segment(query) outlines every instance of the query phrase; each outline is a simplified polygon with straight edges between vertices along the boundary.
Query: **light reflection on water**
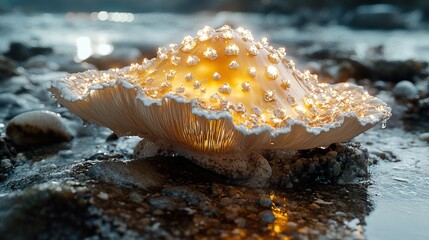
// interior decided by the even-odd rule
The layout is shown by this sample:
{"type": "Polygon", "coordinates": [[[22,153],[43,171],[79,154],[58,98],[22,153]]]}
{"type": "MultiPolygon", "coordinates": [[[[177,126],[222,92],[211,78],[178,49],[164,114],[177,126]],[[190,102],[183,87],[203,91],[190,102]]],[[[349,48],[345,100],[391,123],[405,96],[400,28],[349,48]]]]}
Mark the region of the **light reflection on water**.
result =
{"type": "Polygon", "coordinates": [[[133,22],[134,20],[134,15],[133,13],[123,12],[113,12],[101,11],[99,12],[92,12],[90,15],[91,19],[97,21],[104,21],[123,22],[133,22]]]}
{"type": "Polygon", "coordinates": [[[95,54],[98,55],[102,56],[109,55],[114,49],[113,45],[110,44],[105,42],[107,40],[103,40],[98,42],[93,41],[90,37],[86,36],[80,36],[75,40],[76,50],[75,60],[76,62],[80,62],[86,59],[95,54]]]}

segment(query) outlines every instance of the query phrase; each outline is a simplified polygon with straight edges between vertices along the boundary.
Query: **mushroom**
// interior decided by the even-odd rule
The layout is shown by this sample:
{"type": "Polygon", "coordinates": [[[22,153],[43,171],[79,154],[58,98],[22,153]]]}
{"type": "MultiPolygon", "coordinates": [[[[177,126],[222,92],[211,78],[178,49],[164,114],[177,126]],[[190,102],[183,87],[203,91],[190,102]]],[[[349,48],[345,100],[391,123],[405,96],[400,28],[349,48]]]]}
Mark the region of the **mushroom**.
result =
{"type": "Polygon", "coordinates": [[[207,26],[198,32],[196,37],[186,36],[181,43],[159,48],[156,58],[123,68],[104,71],[90,71],[69,75],[62,79],[51,83],[50,90],[62,105],[86,121],[108,127],[119,135],[136,135],[146,139],[139,147],[155,155],[161,149],[187,157],[199,165],[230,177],[249,177],[253,179],[266,180],[272,175],[270,165],[260,152],[269,149],[290,149],[297,150],[328,146],[333,143],[347,141],[390,117],[390,108],[381,100],[368,94],[362,87],[347,83],[331,85],[318,82],[316,75],[296,69],[293,61],[286,58],[286,48],[274,49],[265,38],[260,41],[255,40],[250,31],[242,28],[233,29],[226,25],[216,30],[207,26]]]}

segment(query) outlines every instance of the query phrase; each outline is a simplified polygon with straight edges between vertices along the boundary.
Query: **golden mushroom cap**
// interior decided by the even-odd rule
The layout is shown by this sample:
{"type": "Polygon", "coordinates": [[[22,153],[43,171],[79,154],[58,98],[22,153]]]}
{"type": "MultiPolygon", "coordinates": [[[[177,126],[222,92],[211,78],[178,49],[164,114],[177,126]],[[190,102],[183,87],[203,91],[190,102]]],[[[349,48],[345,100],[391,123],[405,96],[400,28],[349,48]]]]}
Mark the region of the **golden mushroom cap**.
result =
{"type": "Polygon", "coordinates": [[[286,59],[286,48],[275,49],[264,39],[258,41],[254,39],[250,31],[242,28],[232,29],[228,25],[215,30],[207,26],[198,32],[196,37],[186,36],[180,44],[172,44],[167,48],[159,47],[156,58],[120,69],[112,69],[105,71],[90,71],[69,75],[62,79],[51,83],[50,90],[57,98],[59,102],[84,120],[105,126],[121,135],[136,135],[158,142],[176,147],[204,153],[224,153],[238,151],[256,151],[264,149],[304,149],[327,146],[332,143],[349,140],[391,116],[390,108],[381,100],[368,94],[362,87],[347,83],[331,85],[317,82],[317,76],[311,74],[307,71],[302,72],[295,68],[293,61],[286,59]]]}

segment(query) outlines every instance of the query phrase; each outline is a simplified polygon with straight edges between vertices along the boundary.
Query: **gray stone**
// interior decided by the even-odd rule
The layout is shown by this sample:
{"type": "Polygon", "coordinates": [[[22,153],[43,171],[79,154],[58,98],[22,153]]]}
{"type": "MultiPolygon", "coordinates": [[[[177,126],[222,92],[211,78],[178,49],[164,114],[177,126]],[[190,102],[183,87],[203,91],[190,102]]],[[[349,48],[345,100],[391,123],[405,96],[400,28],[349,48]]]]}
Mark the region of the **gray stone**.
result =
{"type": "Polygon", "coordinates": [[[393,90],[393,95],[394,93],[395,98],[402,100],[409,100],[418,98],[418,90],[414,84],[412,82],[404,80],[405,81],[398,82],[395,86],[393,90]]]}

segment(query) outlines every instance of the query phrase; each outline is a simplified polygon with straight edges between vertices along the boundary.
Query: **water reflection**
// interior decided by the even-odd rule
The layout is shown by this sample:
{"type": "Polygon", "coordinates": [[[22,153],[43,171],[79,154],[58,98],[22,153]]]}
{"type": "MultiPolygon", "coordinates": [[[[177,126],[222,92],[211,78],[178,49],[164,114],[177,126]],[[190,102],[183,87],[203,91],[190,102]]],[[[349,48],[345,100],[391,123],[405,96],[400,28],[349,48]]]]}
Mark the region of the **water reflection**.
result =
{"type": "Polygon", "coordinates": [[[106,39],[102,39],[98,41],[92,41],[90,37],[84,36],[80,36],[75,40],[76,50],[75,62],[80,62],[86,59],[95,54],[101,56],[103,56],[111,54],[114,49],[113,45],[106,43],[106,39]]]}
{"type": "Polygon", "coordinates": [[[103,21],[122,22],[133,22],[134,20],[134,15],[133,13],[123,12],[113,12],[101,11],[99,12],[92,12],[90,15],[92,20],[99,21],[103,21]]]}
{"type": "Polygon", "coordinates": [[[84,60],[91,56],[93,53],[91,45],[91,41],[89,37],[83,36],[76,38],[76,50],[77,50],[76,54],[76,58],[75,60],[79,62],[84,60]]]}

